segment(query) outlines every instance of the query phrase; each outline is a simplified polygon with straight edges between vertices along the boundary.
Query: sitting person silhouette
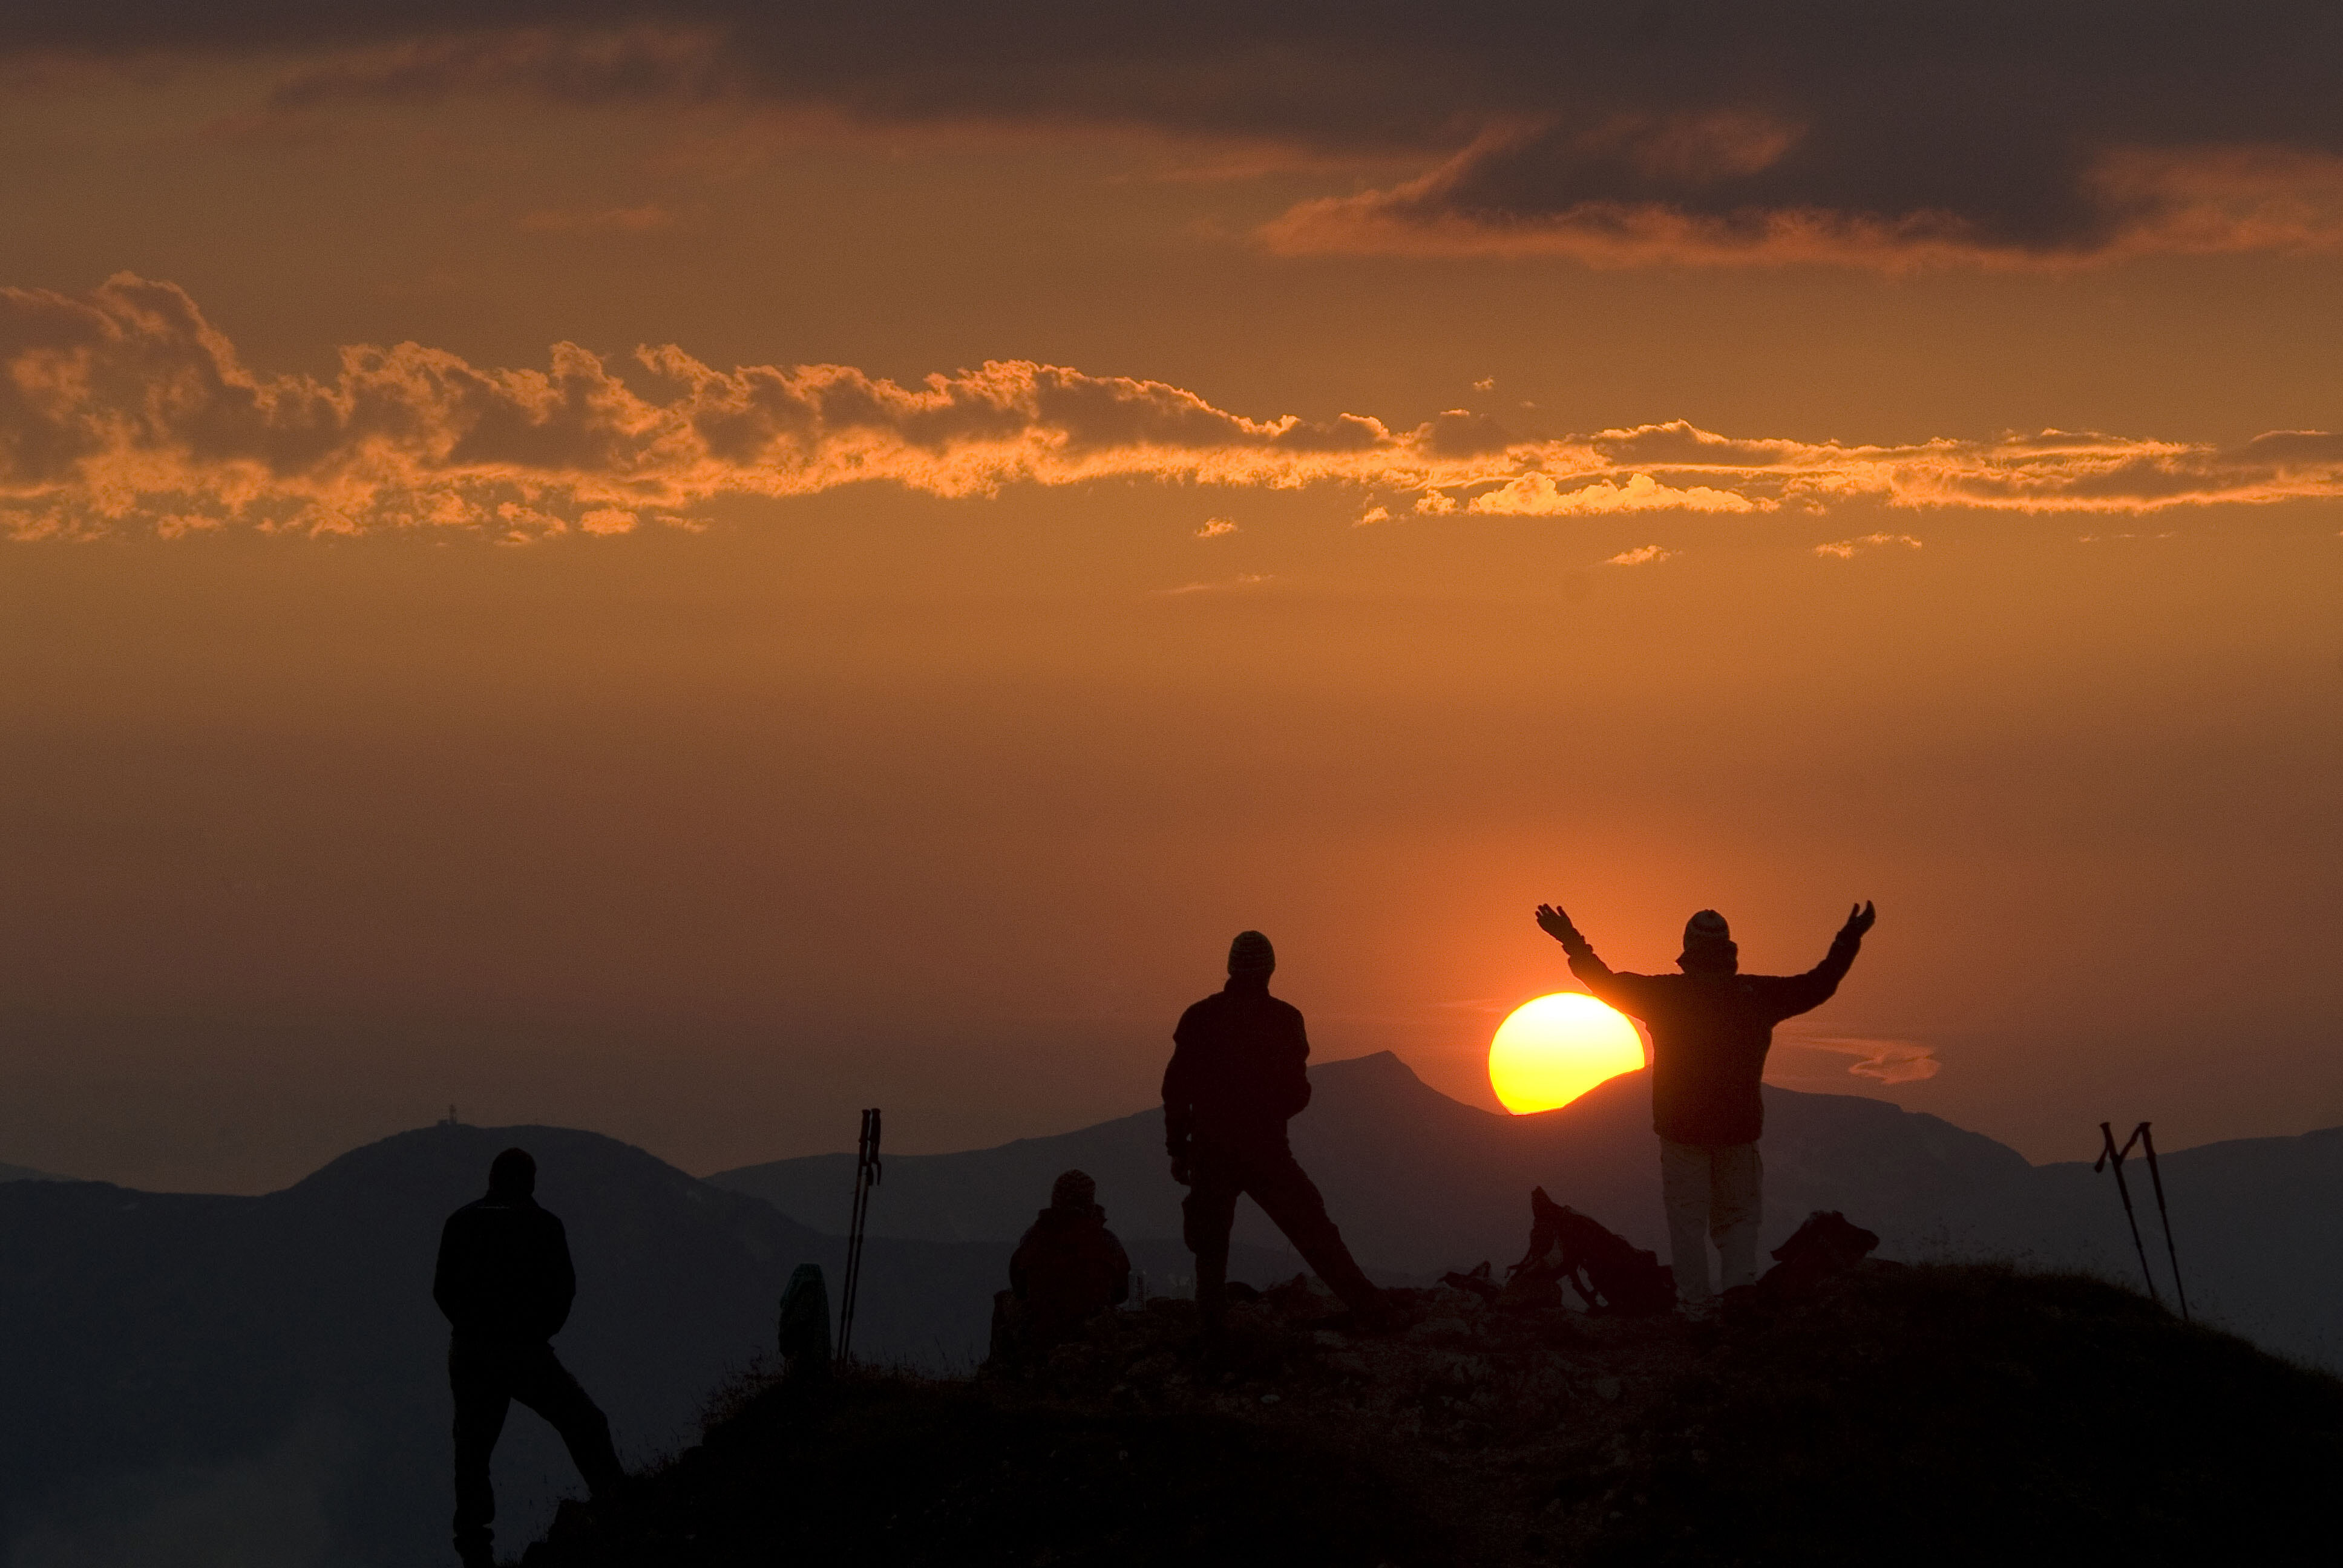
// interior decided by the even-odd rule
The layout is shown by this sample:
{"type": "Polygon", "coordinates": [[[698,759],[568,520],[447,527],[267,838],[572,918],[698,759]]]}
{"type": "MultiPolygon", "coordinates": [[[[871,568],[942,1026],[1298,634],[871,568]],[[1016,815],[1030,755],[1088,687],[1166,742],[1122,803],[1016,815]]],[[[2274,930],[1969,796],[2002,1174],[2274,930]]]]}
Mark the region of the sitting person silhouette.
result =
{"type": "Polygon", "coordinates": [[[996,1295],[994,1355],[1015,1361],[1045,1355],[1050,1348],[1073,1336],[1091,1319],[1129,1299],[1131,1266],[1123,1246],[1105,1224],[1105,1211],[1095,1203],[1095,1183],[1088,1174],[1077,1170],[1061,1172],[1053,1184],[1051,1201],[1024,1234],[1010,1262],[1011,1290],[996,1295]]]}
{"type": "Polygon", "coordinates": [[[548,1341],[568,1321],[577,1285],[562,1221],[534,1201],[535,1161],[526,1151],[513,1147],[495,1157],[486,1196],[454,1211],[443,1228],[433,1288],[434,1299],[452,1326],[448,1369],[454,1400],[455,1545],[464,1568],[492,1566],[494,1501],[489,1462],[511,1402],[517,1400],[555,1426],[598,1503],[615,1497],[625,1481],[606,1418],[557,1357],[548,1341]]]}
{"type": "Polygon", "coordinates": [[[1712,1309],[1707,1243],[1717,1247],[1724,1290],[1754,1282],[1762,1210],[1763,1169],[1757,1146],[1765,1117],[1759,1085],[1775,1024],[1823,1005],[1835,992],[1876,918],[1871,904],[1854,907],[1823,961],[1809,972],[1787,977],[1742,975],[1727,920],[1713,910],[1700,910],[1686,925],[1677,976],[1613,972],[1560,908],[1540,905],[1537,924],[1564,947],[1572,972],[1594,996],[1644,1023],[1652,1041],[1651,1085],[1674,1279],[1680,1304],[1695,1316],[1712,1309]]]}
{"type": "Polygon", "coordinates": [[[1251,1195],[1364,1328],[1384,1327],[1392,1318],[1389,1304],[1351,1256],[1317,1189],[1291,1152],[1286,1123],[1308,1105],[1312,1091],[1306,1070],[1309,1049],[1302,1013],[1267,990],[1276,957],[1266,936],[1247,930],[1232,941],[1225,989],[1187,1009],[1174,1031],[1175,1048],[1162,1082],[1166,1138],[1173,1179],[1190,1189],[1182,1205],[1184,1240],[1196,1258],[1196,1305],[1208,1339],[1218,1337],[1225,1320],[1227,1261],[1236,1205],[1240,1196],[1251,1195]]]}

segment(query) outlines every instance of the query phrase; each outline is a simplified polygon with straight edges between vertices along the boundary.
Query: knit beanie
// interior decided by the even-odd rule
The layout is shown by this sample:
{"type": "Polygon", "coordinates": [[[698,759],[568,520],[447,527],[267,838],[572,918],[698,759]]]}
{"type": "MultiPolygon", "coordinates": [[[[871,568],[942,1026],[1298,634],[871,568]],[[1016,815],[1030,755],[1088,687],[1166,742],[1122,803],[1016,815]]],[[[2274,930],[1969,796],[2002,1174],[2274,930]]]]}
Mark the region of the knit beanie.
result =
{"type": "Polygon", "coordinates": [[[1086,1173],[1078,1170],[1070,1170],[1061,1174],[1054,1182],[1051,1194],[1051,1207],[1055,1209],[1086,1211],[1095,1206],[1095,1181],[1086,1173]]]}
{"type": "Polygon", "coordinates": [[[1239,933],[1232,940],[1228,958],[1228,970],[1232,975],[1266,976],[1275,969],[1275,957],[1273,949],[1268,938],[1258,930],[1246,930],[1239,933]]]}
{"type": "Polygon", "coordinates": [[[1724,916],[1713,910],[1703,910],[1689,919],[1684,932],[1684,950],[1678,961],[1685,969],[1729,969],[1737,964],[1737,945],[1731,939],[1729,926],[1724,916]]]}

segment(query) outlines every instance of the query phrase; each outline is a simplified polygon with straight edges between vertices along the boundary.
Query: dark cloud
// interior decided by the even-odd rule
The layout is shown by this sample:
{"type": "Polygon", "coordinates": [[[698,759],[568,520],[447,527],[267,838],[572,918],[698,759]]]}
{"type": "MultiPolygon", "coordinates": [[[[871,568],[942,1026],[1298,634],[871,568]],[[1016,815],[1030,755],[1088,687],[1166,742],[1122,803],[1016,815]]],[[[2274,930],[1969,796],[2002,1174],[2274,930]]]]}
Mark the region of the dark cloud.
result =
{"type": "Polygon", "coordinates": [[[876,122],[1014,121],[1070,128],[1132,124],[1191,136],[1279,140],[1318,152],[1422,155],[1429,172],[1407,185],[1304,205],[1270,231],[1281,247],[1562,252],[1604,257],[1888,259],[1963,255],[2038,261],[2145,250],[2331,246],[2343,235],[2342,9],[2327,0],[2077,0],[2052,6],[2003,0],[1573,0],[1445,5],[1208,3],[1174,7],[1044,2],[994,8],[910,0],[841,7],[720,0],[514,0],[490,7],[434,0],[257,0],[201,8],[165,0],[99,0],[15,17],[0,50],[19,54],[232,53],[285,59],[284,105],[519,90],[580,103],[635,98],[761,101],[820,108],[876,122]]]}

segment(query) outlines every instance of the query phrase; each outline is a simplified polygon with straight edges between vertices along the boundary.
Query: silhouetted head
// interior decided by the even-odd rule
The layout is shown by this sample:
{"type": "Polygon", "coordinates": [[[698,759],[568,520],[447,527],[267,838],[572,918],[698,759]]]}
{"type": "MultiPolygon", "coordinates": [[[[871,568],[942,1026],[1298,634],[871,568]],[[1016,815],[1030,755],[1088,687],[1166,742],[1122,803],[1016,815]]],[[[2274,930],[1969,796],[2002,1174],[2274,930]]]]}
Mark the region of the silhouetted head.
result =
{"type": "Polygon", "coordinates": [[[489,1179],[489,1190],[492,1194],[507,1197],[528,1197],[533,1194],[537,1168],[533,1157],[525,1150],[516,1147],[504,1150],[492,1162],[489,1179]]]}
{"type": "Polygon", "coordinates": [[[1053,1209],[1086,1211],[1095,1207],[1096,1182],[1086,1173],[1078,1170],[1070,1170],[1061,1174],[1053,1184],[1051,1204],[1053,1209]]]}
{"type": "Polygon", "coordinates": [[[1732,940],[1728,922],[1715,910],[1704,910],[1692,916],[1684,931],[1684,950],[1676,962],[1686,973],[1734,973],[1737,969],[1737,945],[1732,940]]]}
{"type": "Polygon", "coordinates": [[[1265,983],[1275,968],[1275,954],[1269,939],[1260,931],[1248,930],[1239,933],[1232,940],[1228,958],[1228,970],[1232,978],[1265,983]]]}

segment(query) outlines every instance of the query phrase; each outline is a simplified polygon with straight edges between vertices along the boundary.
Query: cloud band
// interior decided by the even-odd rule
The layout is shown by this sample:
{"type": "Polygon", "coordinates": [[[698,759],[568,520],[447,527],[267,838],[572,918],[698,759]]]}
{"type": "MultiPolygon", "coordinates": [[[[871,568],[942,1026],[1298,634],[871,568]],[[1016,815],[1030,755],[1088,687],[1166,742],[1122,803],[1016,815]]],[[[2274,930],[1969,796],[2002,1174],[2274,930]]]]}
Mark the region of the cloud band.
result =
{"type": "Polygon", "coordinates": [[[1171,384],[1012,360],[903,386],[844,366],[711,367],[672,347],[638,349],[631,378],[576,344],[557,345],[545,370],[490,369],[417,344],[346,349],[333,378],[256,372],[177,287],[122,274],[86,296],[0,289],[0,525],[20,537],[234,525],[315,532],[454,526],[524,536],[570,529],[614,533],[728,497],[801,497],[855,484],[883,484],[941,497],[990,496],[1009,485],[1060,486],[1121,477],[1275,490],[1334,484],[1413,498],[1417,515],[1565,517],[1667,511],[1752,515],[1865,499],[1892,506],[2116,515],[2343,495],[2343,438],[2318,431],[2275,431],[2236,447],[2064,432],[1880,447],[1718,436],[1681,421],[1554,438],[1523,438],[1462,409],[1406,430],[1356,414],[1321,423],[1237,415],[1171,384]]]}
{"type": "Polygon", "coordinates": [[[2343,12],[2328,0],[2081,0],[2018,8],[2002,0],[1461,0],[1442,8],[1300,0],[1203,1],[1180,8],[1053,0],[1005,8],[908,0],[837,6],[783,0],[531,0],[467,8],[437,0],[258,1],[209,9],[157,0],[90,0],[72,6],[25,7],[0,42],[0,64],[45,56],[160,59],[245,55],[278,63],[277,106],[317,110],[355,101],[418,103],[469,93],[588,106],[646,102],[775,109],[872,126],[1010,125],[1079,137],[1133,127],[1195,141],[1242,141],[1322,161],[1405,159],[1417,177],[1298,204],[1264,236],[1277,249],[1569,256],[1608,264],[1815,261],[1899,266],[1940,260],[2059,266],[2138,253],[2343,247],[2343,107],[2332,65],[2343,55],[2343,12]]]}

